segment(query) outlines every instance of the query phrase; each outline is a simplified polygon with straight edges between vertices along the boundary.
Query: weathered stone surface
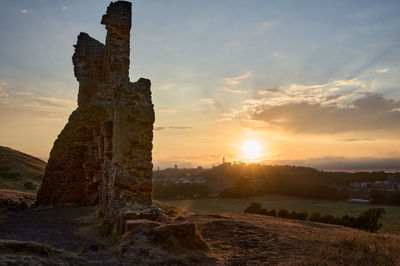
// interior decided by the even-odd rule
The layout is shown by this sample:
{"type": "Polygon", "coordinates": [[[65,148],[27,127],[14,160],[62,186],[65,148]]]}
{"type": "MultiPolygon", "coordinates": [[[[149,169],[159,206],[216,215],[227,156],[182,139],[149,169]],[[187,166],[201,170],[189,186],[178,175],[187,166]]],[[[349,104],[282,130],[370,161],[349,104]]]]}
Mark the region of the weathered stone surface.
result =
{"type": "Polygon", "coordinates": [[[169,224],[157,227],[154,230],[152,236],[153,241],[163,244],[167,246],[174,247],[180,245],[186,248],[197,249],[208,249],[207,245],[199,232],[195,223],[188,222],[179,223],[169,224]]]}
{"type": "Polygon", "coordinates": [[[75,76],[79,83],[78,108],[72,113],[67,124],[58,137],[53,146],[45,173],[43,182],[37,196],[37,204],[95,204],[99,203],[105,216],[115,223],[119,213],[138,205],[151,206],[152,174],[152,146],[154,114],[150,88],[150,80],[142,78],[132,84],[129,80],[129,67],[131,15],[131,2],[118,1],[110,4],[101,22],[108,29],[105,45],[83,33],[79,34],[73,58],[75,76]]]}
{"type": "Polygon", "coordinates": [[[128,221],[137,220],[143,220],[141,219],[148,220],[158,222],[167,222],[171,220],[161,209],[154,205],[150,206],[133,206],[128,210],[119,212],[117,219],[117,227],[119,231],[119,233],[124,233],[126,228],[126,225],[128,221]]]}
{"type": "Polygon", "coordinates": [[[161,226],[161,223],[144,219],[139,219],[137,220],[130,220],[126,221],[125,225],[125,229],[124,232],[150,232],[156,227],[161,226]]]}

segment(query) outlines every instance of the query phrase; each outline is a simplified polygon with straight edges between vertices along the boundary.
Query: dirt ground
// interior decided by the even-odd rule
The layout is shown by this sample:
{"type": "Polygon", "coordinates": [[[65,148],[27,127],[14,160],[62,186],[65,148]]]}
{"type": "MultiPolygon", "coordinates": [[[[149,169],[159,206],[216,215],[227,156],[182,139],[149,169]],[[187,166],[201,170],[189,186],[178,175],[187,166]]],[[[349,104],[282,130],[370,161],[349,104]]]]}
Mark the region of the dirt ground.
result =
{"type": "MultiPolygon", "coordinates": [[[[137,264],[146,265],[247,265],[400,265],[400,237],[396,235],[374,234],[338,226],[291,220],[250,214],[189,212],[180,214],[185,221],[195,222],[209,248],[204,254],[195,250],[180,249],[179,251],[170,249],[162,250],[158,247],[154,248],[136,236],[117,236],[111,232],[109,228],[97,220],[94,208],[72,207],[58,207],[56,208],[41,208],[5,213],[0,216],[0,239],[7,240],[33,241],[43,243],[56,249],[69,255],[57,260],[58,265],[133,265],[137,264]],[[83,259],[82,261],[70,258],[76,256],[83,259]],[[183,258],[184,252],[190,255],[183,258]]],[[[14,251],[9,249],[3,250],[0,246],[0,265],[14,265],[10,263],[4,263],[1,258],[11,256],[14,251]]],[[[35,265],[32,255],[27,265],[35,265]]],[[[40,262],[37,265],[54,265],[54,261],[48,264],[40,262]]],[[[43,259],[43,255],[34,254],[43,259]]]]}

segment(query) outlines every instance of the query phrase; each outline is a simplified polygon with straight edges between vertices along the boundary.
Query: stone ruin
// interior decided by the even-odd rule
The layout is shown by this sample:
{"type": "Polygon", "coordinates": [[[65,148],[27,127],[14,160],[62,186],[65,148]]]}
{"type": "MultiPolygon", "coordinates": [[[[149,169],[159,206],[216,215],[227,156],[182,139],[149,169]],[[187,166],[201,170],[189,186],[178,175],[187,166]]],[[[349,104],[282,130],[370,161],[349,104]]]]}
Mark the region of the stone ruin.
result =
{"type": "Polygon", "coordinates": [[[114,224],[123,227],[123,222],[135,213],[131,211],[140,208],[154,214],[151,197],[152,185],[152,146],[154,114],[150,88],[150,80],[142,78],[133,83],[129,82],[131,11],[131,3],[124,1],[111,2],[100,23],[105,25],[107,32],[105,45],[84,33],[79,34],[73,57],[74,73],[79,83],[78,108],[70,115],[69,120],[55,142],[50,154],[42,185],[37,195],[37,204],[48,205],[64,205],[68,204],[87,205],[99,205],[105,217],[114,224]]]}

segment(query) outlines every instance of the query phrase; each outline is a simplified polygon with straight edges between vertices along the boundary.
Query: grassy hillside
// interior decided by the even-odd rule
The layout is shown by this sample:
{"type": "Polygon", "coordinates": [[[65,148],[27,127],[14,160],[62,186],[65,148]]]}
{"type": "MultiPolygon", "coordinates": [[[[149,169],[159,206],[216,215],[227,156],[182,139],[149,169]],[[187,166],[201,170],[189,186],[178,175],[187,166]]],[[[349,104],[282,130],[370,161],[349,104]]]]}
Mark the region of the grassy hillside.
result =
{"type": "Polygon", "coordinates": [[[400,233],[400,207],[380,205],[366,205],[349,203],[344,201],[334,201],[318,200],[304,199],[292,197],[275,195],[267,195],[267,196],[244,199],[216,198],[208,198],[181,200],[172,200],[162,201],[168,204],[198,211],[223,212],[241,212],[253,202],[257,202],[261,203],[262,207],[271,210],[288,209],[286,210],[293,211],[307,212],[310,214],[313,212],[320,212],[321,214],[342,215],[348,215],[353,216],[358,215],[372,207],[384,208],[386,212],[382,219],[383,227],[379,231],[388,232],[400,233]]]}
{"type": "Polygon", "coordinates": [[[400,265],[400,236],[392,234],[372,233],[334,225],[284,219],[254,214],[191,212],[162,205],[174,211],[175,215],[171,216],[173,223],[196,222],[198,231],[202,236],[209,249],[195,249],[189,245],[183,245],[179,238],[166,237],[159,242],[147,239],[156,229],[145,228],[122,235],[115,235],[109,225],[100,223],[94,208],[64,207],[30,209],[22,211],[5,213],[0,220],[0,265],[7,265],[126,265],[330,265],[400,265]]]}
{"type": "Polygon", "coordinates": [[[44,171],[47,163],[40,159],[13,149],[6,147],[0,146],[0,188],[5,189],[12,189],[22,191],[32,192],[36,192],[39,187],[42,180],[44,171]],[[31,182],[32,184],[28,183],[31,182]]]}

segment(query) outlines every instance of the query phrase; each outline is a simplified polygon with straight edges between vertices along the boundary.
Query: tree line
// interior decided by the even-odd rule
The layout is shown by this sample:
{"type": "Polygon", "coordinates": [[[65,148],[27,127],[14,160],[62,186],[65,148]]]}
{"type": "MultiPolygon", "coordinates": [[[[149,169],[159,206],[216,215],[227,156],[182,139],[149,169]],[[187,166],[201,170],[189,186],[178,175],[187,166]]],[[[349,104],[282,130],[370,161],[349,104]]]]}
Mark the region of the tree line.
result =
{"type": "Polygon", "coordinates": [[[274,210],[269,210],[262,208],[260,203],[254,202],[247,207],[244,211],[244,213],[261,214],[261,215],[274,216],[288,219],[303,220],[308,220],[314,222],[318,222],[323,223],[340,225],[364,230],[374,232],[378,230],[382,227],[382,223],[379,222],[382,218],[386,211],[382,208],[371,208],[357,216],[348,216],[350,215],[336,216],[330,215],[328,214],[322,215],[318,212],[315,212],[310,215],[306,212],[290,212],[285,209],[282,209],[278,211],[274,210]]]}

